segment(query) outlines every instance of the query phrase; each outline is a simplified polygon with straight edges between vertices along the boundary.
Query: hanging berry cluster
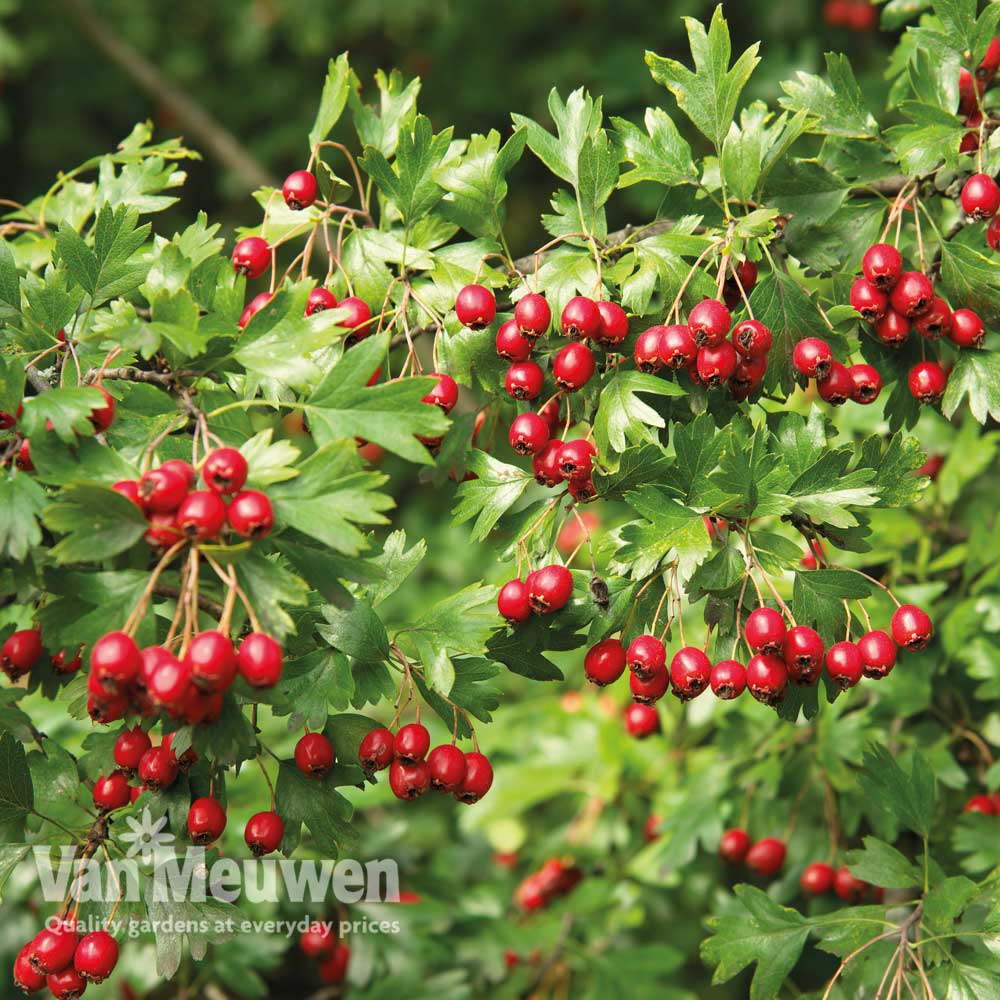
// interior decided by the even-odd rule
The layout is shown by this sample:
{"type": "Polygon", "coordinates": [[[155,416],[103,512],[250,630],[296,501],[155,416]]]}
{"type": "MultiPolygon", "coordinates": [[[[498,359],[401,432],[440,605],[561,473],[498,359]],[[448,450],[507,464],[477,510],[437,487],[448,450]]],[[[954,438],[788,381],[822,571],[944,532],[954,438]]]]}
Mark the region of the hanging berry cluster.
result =
{"type": "Polygon", "coordinates": [[[340,984],[346,977],[350,958],[350,947],[339,938],[330,923],[317,921],[311,924],[302,934],[299,941],[300,949],[306,957],[316,962],[321,980],[330,985],[340,984]]]}
{"type": "Polygon", "coordinates": [[[51,922],[20,950],[14,964],[13,977],[15,986],[26,994],[36,993],[45,988],[58,1000],[77,1000],[85,991],[89,984],[100,984],[111,975],[118,961],[119,947],[114,937],[104,929],[80,935],[75,916],[64,916],[51,922]]]}

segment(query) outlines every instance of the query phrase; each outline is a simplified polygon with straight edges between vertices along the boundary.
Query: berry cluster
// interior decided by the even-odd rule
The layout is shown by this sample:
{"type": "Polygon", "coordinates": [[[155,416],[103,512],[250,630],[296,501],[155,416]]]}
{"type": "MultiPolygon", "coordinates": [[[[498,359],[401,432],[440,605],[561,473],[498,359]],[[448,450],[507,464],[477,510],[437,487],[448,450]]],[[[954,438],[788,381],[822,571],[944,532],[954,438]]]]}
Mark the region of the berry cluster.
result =
{"type": "Polygon", "coordinates": [[[743,828],[732,828],[725,832],[720,840],[719,856],[731,865],[745,865],[756,875],[762,877],[772,877],[778,874],[784,865],[786,857],[786,845],[783,840],[772,837],[766,837],[754,842],[743,828]]]}
{"type": "Polygon", "coordinates": [[[959,95],[959,104],[958,113],[969,130],[963,138],[960,147],[961,153],[974,153],[980,148],[982,131],[984,127],[984,116],[979,102],[993,82],[1000,65],[1000,38],[994,37],[991,41],[982,60],[974,72],[964,67],[960,69],[958,81],[959,95]]]}
{"type": "Polygon", "coordinates": [[[303,954],[317,962],[320,976],[325,983],[334,985],[342,982],[346,977],[350,956],[350,948],[338,938],[333,928],[329,923],[317,921],[310,925],[301,935],[299,944],[303,954]]]}
{"type": "Polygon", "coordinates": [[[848,868],[843,866],[836,868],[825,862],[812,862],[804,869],[800,877],[800,887],[808,896],[819,897],[832,892],[840,899],[853,905],[861,903],[868,899],[878,902],[882,901],[883,891],[852,875],[848,868]]]}
{"type": "Polygon", "coordinates": [[[89,984],[100,984],[111,975],[118,961],[119,947],[114,937],[105,930],[94,931],[80,936],[75,919],[63,918],[52,921],[19,951],[13,967],[14,984],[24,993],[33,994],[47,987],[55,1000],[75,1000],[82,996],[89,984]]]}
{"type": "Polygon", "coordinates": [[[557,612],[567,605],[572,596],[573,582],[571,573],[565,566],[558,564],[549,564],[529,573],[525,580],[518,578],[509,581],[500,588],[497,601],[499,613],[511,624],[523,623],[529,619],[533,613],[541,615],[557,612]]]}
{"type": "Polygon", "coordinates": [[[479,801],[489,790],[493,781],[493,769],[487,757],[476,749],[465,753],[452,743],[430,748],[430,733],[419,721],[401,726],[394,735],[388,728],[378,728],[369,732],[360,744],[359,759],[363,770],[370,776],[389,767],[389,783],[394,796],[407,801],[418,798],[430,788],[443,793],[453,794],[458,801],[469,804],[479,801]]]}
{"type": "Polygon", "coordinates": [[[544,908],[557,898],[567,895],[579,884],[583,877],[583,872],[577,865],[569,864],[558,858],[550,858],[538,870],[528,875],[516,888],[514,897],[517,904],[524,910],[530,912],[544,908]]]}

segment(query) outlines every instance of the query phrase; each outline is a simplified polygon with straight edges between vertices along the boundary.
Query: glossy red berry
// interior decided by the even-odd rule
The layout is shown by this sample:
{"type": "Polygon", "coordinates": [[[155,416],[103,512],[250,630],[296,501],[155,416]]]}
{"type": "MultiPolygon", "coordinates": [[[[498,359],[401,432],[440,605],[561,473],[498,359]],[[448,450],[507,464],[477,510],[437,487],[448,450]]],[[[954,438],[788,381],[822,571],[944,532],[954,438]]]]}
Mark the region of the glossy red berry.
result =
{"type": "Polygon", "coordinates": [[[84,936],[77,947],[74,959],[75,970],[89,983],[100,983],[109,977],[117,963],[119,951],[118,944],[112,936],[105,931],[95,931],[84,936]]]}
{"type": "Polygon", "coordinates": [[[947,334],[954,343],[961,348],[972,348],[977,349],[982,347],[985,339],[986,333],[983,322],[977,314],[971,310],[963,308],[955,311],[952,317],[951,327],[947,334]]]}
{"type": "Polygon", "coordinates": [[[126,771],[135,772],[143,755],[152,745],[148,734],[140,728],[124,729],[115,740],[113,755],[116,765],[126,771]]]}
{"type": "Polygon", "coordinates": [[[731,314],[723,303],[714,299],[705,299],[692,309],[688,317],[688,325],[698,348],[717,347],[723,343],[731,328],[731,314]]]}
{"type": "Polygon", "coordinates": [[[601,327],[601,315],[596,303],[591,299],[581,296],[575,296],[569,300],[563,310],[561,317],[561,326],[564,334],[575,339],[592,338],[597,335],[601,327]]]}
{"type": "Polygon", "coordinates": [[[512,398],[520,400],[530,400],[535,398],[541,393],[544,383],[544,372],[536,362],[530,361],[514,363],[508,368],[505,378],[505,387],[507,392],[512,398]]]}
{"type": "Polygon", "coordinates": [[[720,700],[731,700],[741,696],[747,685],[746,669],[743,664],[738,661],[730,659],[720,661],[713,666],[710,677],[710,685],[713,692],[720,700]]]}
{"type": "MultiPolygon", "coordinates": [[[[630,691],[634,700],[639,703],[652,704],[664,696],[671,686],[671,673],[665,665],[641,677],[636,673],[630,673],[629,680],[630,691]]],[[[686,696],[683,700],[687,700],[686,696]]]]}
{"type": "Polygon", "coordinates": [[[352,331],[346,339],[346,346],[351,346],[369,336],[373,331],[372,316],[370,306],[364,300],[354,296],[349,296],[338,303],[338,309],[345,314],[338,322],[339,327],[352,331]]]}
{"type": "Polygon", "coordinates": [[[496,313],[496,301],[492,292],[486,287],[476,284],[470,284],[461,289],[456,299],[455,306],[456,314],[462,325],[474,330],[478,330],[490,325],[495,317],[496,313]]]}
{"type": "Polygon", "coordinates": [[[31,943],[23,946],[18,954],[13,967],[13,977],[14,985],[25,994],[35,993],[46,986],[46,975],[39,972],[30,964],[29,955],[31,943]]]}
{"type": "Polygon", "coordinates": [[[933,288],[929,280],[923,273],[910,271],[903,274],[891,294],[890,301],[893,309],[908,318],[912,319],[923,314],[929,306],[934,297],[933,288]]]}
{"type": "Polygon", "coordinates": [[[226,691],[232,684],[237,674],[237,659],[231,640],[219,630],[206,630],[195,636],[190,643],[184,660],[190,668],[192,681],[202,693],[209,694],[226,691]]]}
{"type": "Polygon", "coordinates": [[[633,639],[626,652],[626,665],[631,672],[643,679],[648,679],[665,666],[666,658],[666,652],[664,644],[656,637],[652,635],[644,634],[633,639]]]}
{"type": "Polygon", "coordinates": [[[846,867],[841,867],[836,872],[833,879],[833,887],[836,894],[842,900],[855,904],[864,900],[869,893],[871,888],[869,884],[854,877],[846,867]]]}
{"type": "Polygon", "coordinates": [[[627,732],[636,739],[644,739],[660,731],[660,718],[656,708],[650,705],[636,702],[631,704],[626,708],[624,717],[627,732]]]}
{"type": "Polygon", "coordinates": [[[52,669],[57,675],[66,676],[74,673],[79,669],[82,664],[82,651],[83,647],[81,646],[72,657],[68,657],[65,650],[60,650],[52,657],[51,662],[52,669]]]}
{"type": "Polygon", "coordinates": [[[605,300],[601,300],[596,304],[601,318],[600,326],[594,338],[606,346],[616,346],[626,339],[629,331],[628,315],[618,304],[605,300]]]}
{"type": "Polygon", "coordinates": [[[786,855],[786,844],[776,838],[767,837],[755,842],[748,851],[745,860],[748,867],[757,875],[763,877],[770,877],[776,875],[783,867],[786,855]]]}
{"type": "Polygon", "coordinates": [[[389,782],[392,792],[398,799],[411,800],[417,798],[425,793],[429,787],[430,778],[427,764],[425,760],[420,760],[412,764],[408,764],[397,758],[390,766],[389,775],[389,782]]]}
{"type": "Polygon", "coordinates": [[[761,358],[767,355],[773,345],[773,337],[771,331],[760,320],[746,319],[737,324],[733,329],[731,337],[734,348],[743,356],[749,358],[761,358]]]}
{"type": "Polygon", "coordinates": [[[827,674],[836,686],[843,690],[853,687],[860,681],[863,675],[863,664],[861,654],[856,644],[847,641],[843,641],[834,644],[827,650],[825,659],[827,674]]]}
{"type": "Polygon", "coordinates": [[[285,180],[282,187],[282,193],[285,203],[291,210],[298,211],[311,206],[315,203],[319,193],[317,180],[311,172],[306,170],[297,170],[290,174],[285,180]]]}
{"type": "Polygon", "coordinates": [[[584,439],[577,439],[561,443],[558,458],[560,474],[564,479],[572,481],[582,481],[590,478],[593,468],[593,460],[596,453],[596,447],[590,442],[584,439]]]}
{"type": "Polygon", "coordinates": [[[911,322],[902,314],[890,309],[887,313],[874,327],[874,332],[879,341],[890,348],[898,348],[908,340],[911,330],[911,322]]]}
{"type": "Polygon", "coordinates": [[[226,523],[226,505],[219,494],[208,490],[192,491],[185,497],[177,511],[174,524],[191,542],[203,541],[216,537],[226,523]]]}
{"type": "Polygon", "coordinates": [[[108,429],[114,421],[116,406],[116,402],[113,396],[102,386],[96,386],[95,391],[100,393],[103,399],[103,405],[91,411],[90,419],[96,431],[102,432],[108,429]]]}
{"type": "Polygon", "coordinates": [[[240,676],[253,688],[264,689],[273,687],[281,679],[283,668],[283,654],[281,646],[271,635],[261,632],[253,632],[242,639],[237,654],[237,666],[240,676]]]}
{"type": "Polygon", "coordinates": [[[914,325],[922,337],[932,340],[951,335],[953,323],[953,314],[947,303],[939,297],[935,297],[925,313],[916,319],[914,325]]]}
{"type": "Polygon", "coordinates": [[[145,542],[152,548],[161,550],[168,549],[184,537],[176,524],[174,512],[160,513],[153,513],[147,514],[148,526],[143,536],[145,542]]]}
{"type": "Polygon", "coordinates": [[[963,209],[968,216],[976,221],[982,221],[994,217],[1000,207],[1000,189],[992,177],[986,174],[980,173],[972,176],[966,181],[961,194],[961,201],[963,209]]]}
{"type": "Polygon", "coordinates": [[[592,352],[587,345],[580,343],[572,343],[563,347],[555,356],[552,366],[552,371],[556,384],[562,389],[568,392],[574,392],[585,386],[596,370],[596,363],[592,352]]]}
{"type": "Polygon", "coordinates": [[[997,813],[996,803],[990,795],[980,794],[972,797],[967,801],[963,809],[963,813],[968,814],[977,814],[993,816],[997,813]]]}
{"type": "Polygon", "coordinates": [[[434,372],[433,377],[437,379],[437,383],[431,391],[422,398],[422,402],[429,404],[436,405],[446,413],[450,413],[458,401],[459,392],[458,385],[452,377],[444,373],[434,372]]]}
{"type": "Polygon", "coordinates": [[[466,762],[466,755],[456,746],[452,744],[444,744],[436,747],[428,753],[427,762],[431,788],[437,791],[448,793],[454,793],[460,788],[465,779],[467,767],[466,762]]]}
{"type": "Polygon", "coordinates": [[[337,299],[330,291],[320,286],[313,289],[308,296],[305,312],[305,316],[310,316],[320,312],[331,310],[337,307],[337,299]]]}
{"type": "Polygon", "coordinates": [[[585,675],[590,682],[598,686],[605,686],[618,680],[626,670],[626,652],[619,638],[608,638],[598,642],[587,651],[584,660],[585,675]]]}
{"type": "Polygon", "coordinates": [[[589,478],[584,479],[576,479],[568,481],[568,493],[572,499],[578,503],[588,503],[594,501],[597,497],[597,491],[593,481],[589,478]]]}
{"type": "MultiPolygon", "coordinates": [[[[650,327],[638,335],[633,354],[637,368],[642,372],[652,374],[658,373],[665,364],[664,347],[664,337],[668,328],[659,325],[650,327]]],[[[693,349],[697,350],[693,342],[693,338],[688,330],[688,338],[693,349]]]]}
{"type": "Polygon", "coordinates": [[[238,273],[252,279],[260,277],[268,268],[271,264],[272,256],[272,249],[265,240],[259,237],[248,237],[237,242],[233,250],[232,259],[234,270],[238,273]]]}
{"type": "Polygon", "coordinates": [[[826,378],[818,383],[817,387],[819,396],[825,401],[834,406],[842,405],[852,397],[855,388],[853,378],[847,368],[839,362],[834,361],[826,378]]]}
{"type": "Polygon", "coordinates": [[[709,686],[711,674],[711,663],[704,651],[696,647],[686,646],[678,650],[671,659],[670,676],[674,694],[683,702],[698,696],[709,686]]]}
{"type": "Polygon", "coordinates": [[[350,953],[349,947],[341,942],[336,945],[332,954],[322,960],[319,969],[320,976],[326,984],[333,984],[341,983],[346,976],[349,963],[350,953]]]}
{"type": "Polygon", "coordinates": [[[519,300],[514,310],[514,319],[518,328],[525,337],[533,341],[547,332],[551,324],[551,308],[543,295],[536,293],[529,293],[519,300]]]}
{"type": "Polygon", "coordinates": [[[333,766],[335,758],[333,746],[324,734],[317,732],[311,732],[302,736],[296,745],[294,753],[296,766],[302,773],[315,778],[321,778],[327,774],[333,766]]]}
{"type": "Polygon", "coordinates": [[[274,293],[270,292],[261,292],[252,298],[240,315],[237,326],[241,329],[245,328],[253,317],[271,302],[274,297],[274,293]]]}
{"type": "Polygon", "coordinates": [[[1000,251],[1000,218],[995,216],[991,221],[987,229],[986,237],[988,246],[995,251],[1000,251]]]}
{"type": "Polygon", "coordinates": [[[91,651],[90,660],[91,670],[95,678],[107,689],[115,691],[130,684],[139,674],[141,666],[141,657],[135,642],[123,632],[115,631],[105,635],[95,643],[91,651]]]}
{"type": "Polygon", "coordinates": [[[227,495],[237,493],[244,487],[248,473],[248,465],[243,455],[235,448],[224,447],[212,451],[205,459],[201,469],[202,478],[207,488],[215,493],[227,495]]]}
{"type": "Polygon", "coordinates": [[[68,967],[60,972],[47,976],[46,985],[56,1000],[78,1000],[86,990],[87,982],[74,968],[68,967]]]}
{"type": "Polygon", "coordinates": [[[167,470],[171,470],[182,476],[186,481],[189,489],[194,487],[198,478],[197,473],[192,465],[188,462],[181,459],[169,459],[161,464],[160,468],[167,470]]]}
{"type": "Polygon", "coordinates": [[[187,827],[190,838],[195,845],[204,846],[213,843],[221,837],[226,827],[227,817],[225,812],[218,800],[213,797],[209,796],[196,799],[190,806],[187,821],[187,827]]]}
{"type": "Polygon", "coordinates": [[[548,488],[553,488],[563,481],[563,477],[560,467],[560,459],[563,442],[557,439],[549,440],[532,458],[532,469],[537,483],[548,488]]]}
{"type": "Polygon", "coordinates": [[[300,949],[307,957],[317,959],[323,958],[333,953],[336,948],[338,941],[335,931],[330,924],[320,921],[312,922],[302,933],[299,942],[300,949]]]}
{"type": "Polygon", "coordinates": [[[726,277],[724,285],[724,293],[723,297],[726,305],[731,311],[736,309],[743,301],[744,295],[748,296],[756,284],[758,276],[758,266],[753,262],[745,260],[735,266],[735,275],[731,274],[726,277]]]}
{"type": "Polygon", "coordinates": [[[549,442],[549,429],[547,423],[536,413],[529,412],[520,414],[512,422],[509,432],[509,444],[518,455],[536,454],[549,442]]]}
{"type": "Polygon", "coordinates": [[[896,663],[897,653],[896,646],[892,638],[883,630],[874,630],[867,633],[859,639],[857,645],[861,658],[864,676],[877,679],[884,677],[890,673],[896,663]]]}
{"type": "Polygon", "coordinates": [[[69,921],[64,921],[53,927],[48,926],[38,933],[29,945],[27,955],[30,965],[36,972],[46,975],[58,973],[72,964],[79,939],[75,924],[69,921]]]}
{"type": "MultiPolygon", "coordinates": [[[[658,331],[658,339],[654,345],[660,364],[674,370],[684,369],[698,358],[698,347],[688,325],[675,325],[665,327],[653,327],[652,330],[658,331]]],[[[639,346],[637,342],[637,362],[639,346]]]]}
{"type": "Polygon", "coordinates": [[[143,754],[139,766],[139,777],[143,784],[150,788],[162,789],[172,786],[176,781],[179,774],[179,763],[174,753],[169,747],[161,745],[150,749],[143,754]]]}
{"type": "Polygon", "coordinates": [[[13,632],[4,642],[0,652],[0,668],[13,681],[18,679],[31,670],[42,656],[44,651],[41,639],[41,632],[37,629],[26,629],[13,632]]]}
{"type": "Polygon", "coordinates": [[[191,667],[188,662],[179,660],[163,647],[156,646],[143,649],[141,656],[141,669],[140,674],[144,681],[148,693],[155,703],[164,706],[172,706],[181,702],[190,687],[191,675],[191,667]]]}
{"type": "Polygon", "coordinates": [[[833,362],[833,355],[828,343],[818,338],[811,337],[800,340],[793,349],[793,363],[798,372],[808,378],[814,378],[821,381],[828,376],[833,362]]]}
{"type": "Polygon", "coordinates": [[[411,723],[400,728],[394,738],[394,752],[397,758],[408,764],[412,764],[425,758],[430,747],[430,736],[426,727],[419,723],[411,723]]]}
{"type": "Polygon", "coordinates": [[[875,323],[885,315],[889,305],[887,296],[863,277],[853,283],[850,294],[850,301],[852,306],[866,322],[875,323]]]}
{"type": "Polygon", "coordinates": [[[760,703],[774,707],[785,698],[788,679],[788,671],[784,661],[777,656],[765,654],[755,654],[749,661],[746,667],[746,682],[752,696],[760,703]]]}
{"type": "Polygon", "coordinates": [[[834,869],[829,865],[818,861],[807,866],[800,877],[800,886],[804,892],[812,896],[821,896],[827,893],[832,889],[834,880],[834,869]]]}
{"type": "Polygon", "coordinates": [[[762,605],[750,613],[744,627],[744,637],[750,648],[756,652],[775,654],[780,652],[787,630],[784,617],[776,610],[762,605]]]}
{"type": "Polygon", "coordinates": [[[573,580],[570,571],[564,566],[557,564],[549,564],[529,574],[526,582],[528,589],[530,606],[535,613],[546,614],[560,610],[571,600],[573,589],[573,580]]]}
{"type": "Polygon", "coordinates": [[[853,384],[853,389],[851,395],[853,401],[863,405],[868,405],[876,401],[882,390],[882,379],[878,372],[873,366],[866,364],[856,364],[850,366],[847,370],[853,384]]]}
{"type": "Polygon", "coordinates": [[[891,628],[892,636],[897,645],[916,651],[924,649],[929,642],[933,634],[933,623],[925,611],[917,606],[909,604],[904,604],[897,608],[891,619],[891,628]]]}
{"type": "Polygon", "coordinates": [[[729,341],[725,340],[714,346],[706,346],[699,349],[696,362],[698,376],[702,383],[709,388],[715,388],[720,386],[732,376],[736,370],[738,362],[738,355],[729,341]]]}
{"type": "Polygon", "coordinates": [[[862,262],[862,269],[865,277],[870,284],[883,292],[891,291],[903,273],[903,263],[902,258],[897,248],[889,244],[880,243],[871,246],[864,255],[862,262]]]}
{"type": "Polygon", "coordinates": [[[787,668],[789,677],[794,683],[811,685],[816,683],[822,670],[825,648],[822,638],[815,630],[807,626],[794,626],[788,630],[782,648],[782,657],[787,668]]]}
{"type": "Polygon", "coordinates": [[[530,357],[533,347],[533,342],[522,334],[514,320],[507,320],[499,328],[495,338],[496,350],[498,356],[512,362],[524,362],[530,357]]]}
{"type": "Polygon", "coordinates": [[[915,365],[909,370],[908,383],[911,394],[923,405],[937,405],[944,393],[947,385],[947,376],[943,368],[936,362],[925,361],[915,365]]]}
{"type": "Polygon", "coordinates": [[[359,762],[364,770],[371,772],[382,770],[390,765],[395,756],[394,737],[389,729],[382,727],[369,731],[362,740],[359,749],[359,762]]]}
{"type": "Polygon", "coordinates": [[[227,509],[227,519],[231,528],[241,537],[255,539],[266,537],[270,532],[274,523],[273,509],[270,500],[264,493],[253,490],[246,490],[237,494],[230,502],[227,509]]]}
{"type": "Polygon", "coordinates": [[[280,816],[273,812],[266,811],[258,813],[251,817],[246,826],[244,834],[245,842],[255,857],[260,857],[277,850],[284,836],[284,824],[280,816]]]}
{"type": "Polygon", "coordinates": [[[484,754],[477,752],[467,752],[465,756],[466,772],[463,780],[455,795],[458,800],[466,804],[473,804],[486,795],[492,785],[494,776],[492,766],[484,754]]]}
{"type": "Polygon", "coordinates": [[[174,468],[161,467],[144,474],[139,481],[139,494],[144,507],[149,511],[160,513],[170,513],[175,512],[187,494],[189,487],[187,479],[174,468]]]}
{"type": "Polygon", "coordinates": [[[738,865],[743,863],[751,846],[751,841],[747,832],[739,828],[733,828],[724,832],[720,840],[719,854],[722,859],[731,864],[738,865]]]}
{"type": "Polygon", "coordinates": [[[499,613],[509,622],[513,624],[525,622],[532,616],[527,583],[519,579],[513,579],[504,584],[500,589],[497,601],[499,613]]]}

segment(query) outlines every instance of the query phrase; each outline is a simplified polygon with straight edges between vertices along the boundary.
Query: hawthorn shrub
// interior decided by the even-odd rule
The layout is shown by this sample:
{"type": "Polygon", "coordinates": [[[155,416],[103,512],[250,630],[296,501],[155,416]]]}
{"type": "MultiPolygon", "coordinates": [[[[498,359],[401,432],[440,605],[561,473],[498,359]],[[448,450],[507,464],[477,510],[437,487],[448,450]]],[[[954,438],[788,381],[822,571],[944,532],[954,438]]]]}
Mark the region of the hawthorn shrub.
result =
{"type": "Polygon", "coordinates": [[[650,74],[671,96],[637,123],[606,116],[599,97],[551,92],[548,124],[513,113],[513,131],[458,139],[417,112],[418,81],[379,73],[373,103],[344,55],[332,60],[300,168],[258,201],[230,246],[203,214],[170,238],[145,220],[175,203],[190,150],[139,125],[115,151],[65,173],[29,205],[8,205],[0,259],[3,611],[0,725],[0,866],[14,984],[69,999],[108,979],[124,995],[279,995],[426,996],[638,996],[997,997],[999,741],[996,487],[1000,370],[987,330],[1000,318],[998,154],[991,86],[1000,61],[1000,6],[940,0],[903,34],[889,67],[886,108],[866,108],[846,58],[828,54],[826,77],[802,73],[783,84],[778,110],[739,99],[759,60],[757,45],[734,57],[721,7],[706,26],[689,18],[690,64],[647,53],[650,74]],[[40,907],[28,857],[32,845],[77,845],[85,857],[125,855],[129,821],[147,812],[177,839],[243,857],[397,858],[406,889],[400,904],[312,907],[301,940],[168,929],[132,941],[120,928],[141,919],[304,916],[292,903],[66,901],[40,907]],[[527,151],[555,177],[544,246],[516,258],[503,233],[509,177],[527,151]],[[640,184],[660,192],[660,215],[609,233],[606,210],[616,191],[640,184]],[[322,921],[391,915],[400,934],[333,934],[322,921]],[[358,134],[353,148],[327,138],[344,115],[358,134]]]}

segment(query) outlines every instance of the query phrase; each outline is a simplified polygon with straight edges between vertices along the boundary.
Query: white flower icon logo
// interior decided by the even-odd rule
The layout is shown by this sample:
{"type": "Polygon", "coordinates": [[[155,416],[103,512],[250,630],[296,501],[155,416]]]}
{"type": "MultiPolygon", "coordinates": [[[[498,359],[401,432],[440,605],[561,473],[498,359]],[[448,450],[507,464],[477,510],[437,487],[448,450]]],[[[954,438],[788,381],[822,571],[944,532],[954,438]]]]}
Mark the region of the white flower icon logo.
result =
{"type": "Polygon", "coordinates": [[[130,817],[125,818],[130,830],[122,834],[120,839],[130,846],[127,852],[129,858],[139,857],[143,864],[150,864],[157,855],[172,854],[172,846],[175,839],[174,835],[165,829],[168,822],[167,817],[163,816],[154,821],[148,808],[144,808],[140,820],[130,817]]]}

